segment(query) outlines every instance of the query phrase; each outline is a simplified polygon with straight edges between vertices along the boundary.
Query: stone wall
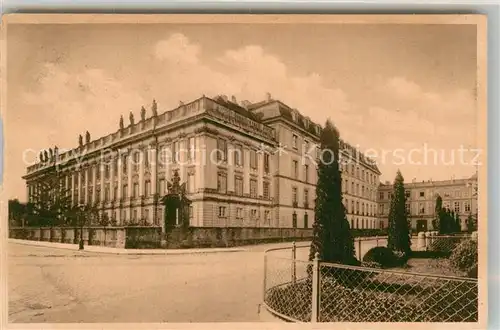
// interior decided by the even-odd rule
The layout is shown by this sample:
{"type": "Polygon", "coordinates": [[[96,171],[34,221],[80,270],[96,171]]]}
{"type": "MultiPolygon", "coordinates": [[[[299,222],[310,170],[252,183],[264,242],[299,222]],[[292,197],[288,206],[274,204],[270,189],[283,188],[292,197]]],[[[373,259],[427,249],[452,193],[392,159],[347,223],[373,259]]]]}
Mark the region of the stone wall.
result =
{"type": "MultiPolygon", "coordinates": [[[[312,239],[312,228],[287,228],[223,227],[205,227],[175,228],[168,234],[163,234],[161,227],[152,227],[148,226],[140,227],[126,226],[128,227],[83,227],[83,239],[85,245],[101,246],[132,249],[179,248],[194,248],[229,247],[265,243],[292,241],[303,241],[312,239]]],[[[80,237],[80,227],[43,228],[27,227],[23,228],[9,228],[9,238],[29,240],[55,242],[61,243],[78,244],[80,237]]],[[[379,230],[352,230],[352,235],[356,237],[373,236],[385,236],[387,231],[379,230]]]]}
{"type": "Polygon", "coordinates": [[[256,228],[234,227],[193,227],[185,229],[176,228],[166,235],[166,248],[193,248],[216,247],[229,247],[253,244],[290,241],[295,240],[295,241],[308,240],[312,238],[312,229],[296,228],[256,228]]]}
{"type": "MultiPolygon", "coordinates": [[[[9,228],[9,238],[29,240],[74,244],[79,244],[81,228],[77,227],[59,227],[55,228],[41,227],[27,227],[23,228],[9,228]]],[[[82,232],[83,240],[85,245],[102,246],[121,248],[125,247],[126,227],[84,227],[82,232]]]]}
{"type": "MultiPolygon", "coordinates": [[[[161,227],[85,227],[83,231],[84,245],[90,245],[132,249],[165,248],[189,248],[228,247],[262,243],[308,240],[312,238],[312,229],[295,228],[253,228],[231,227],[223,228],[193,227],[185,229],[176,228],[166,235],[162,234],[161,227]]],[[[65,227],[63,228],[10,228],[9,233],[9,238],[77,244],[80,238],[80,227],[65,227]]]]}

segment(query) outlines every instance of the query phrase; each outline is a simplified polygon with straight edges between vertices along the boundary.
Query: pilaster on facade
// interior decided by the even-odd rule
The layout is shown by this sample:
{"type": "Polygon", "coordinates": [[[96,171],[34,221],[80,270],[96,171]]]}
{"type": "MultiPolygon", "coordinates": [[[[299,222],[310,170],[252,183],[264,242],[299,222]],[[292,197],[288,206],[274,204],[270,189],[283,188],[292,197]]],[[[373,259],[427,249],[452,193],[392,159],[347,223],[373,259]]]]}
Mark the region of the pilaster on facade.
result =
{"type": "Polygon", "coordinates": [[[97,201],[96,194],[96,179],[97,181],[96,175],[97,177],[96,172],[99,171],[100,167],[98,164],[96,167],[94,163],[91,168],[92,174],[92,200],[90,201],[92,204],[96,202],[97,201]]]}
{"type": "Polygon", "coordinates": [[[262,197],[263,195],[264,172],[264,153],[258,152],[257,155],[257,162],[258,178],[257,182],[258,182],[257,192],[257,196],[262,197]]]}
{"type": "Polygon", "coordinates": [[[87,204],[89,200],[88,195],[89,188],[88,190],[89,182],[89,172],[90,168],[88,164],[86,164],[83,169],[84,177],[83,189],[84,191],[83,203],[86,204],[87,204]]]}
{"type": "MultiPolygon", "coordinates": [[[[109,178],[106,178],[105,173],[105,166],[108,166],[109,160],[104,160],[98,164],[98,170],[100,174],[100,184],[99,201],[102,203],[108,202],[105,198],[105,188],[106,180],[109,178]]],[[[110,193],[109,191],[108,196],[109,198],[111,195],[111,186],[113,185],[109,185],[110,189],[110,193]]]]}
{"type": "Polygon", "coordinates": [[[110,173],[109,178],[109,182],[110,188],[109,197],[111,201],[115,201],[119,200],[119,196],[117,195],[120,188],[120,183],[118,183],[116,179],[115,181],[115,176],[118,174],[114,172],[116,167],[119,171],[117,163],[117,158],[113,156],[109,159],[109,171],[110,173]],[[115,186],[118,186],[118,189],[115,190],[115,186]]]}
{"type": "Polygon", "coordinates": [[[78,183],[76,192],[77,199],[75,204],[80,204],[81,200],[83,196],[81,196],[82,190],[81,192],[82,182],[82,177],[81,173],[82,169],[81,165],[78,169],[77,173],[78,177],[78,183]]]}
{"type": "Polygon", "coordinates": [[[243,149],[243,155],[244,153],[243,160],[243,194],[246,195],[250,195],[250,165],[251,150],[246,146],[244,146],[243,149]]]}
{"type": "Polygon", "coordinates": [[[127,194],[126,199],[129,200],[133,196],[132,189],[133,189],[132,184],[132,179],[133,167],[132,163],[133,159],[132,160],[133,155],[129,154],[131,153],[127,151],[127,194]]]}
{"type": "Polygon", "coordinates": [[[70,190],[71,197],[71,201],[72,205],[74,205],[76,204],[75,187],[76,182],[75,181],[75,172],[69,175],[71,175],[71,192],[70,190]]]}
{"type": "Polygon", "coordinates": [[[158,152],[158,144],[154,143],[150,145],[151,149],[150,148],[151,155],[151,159],[150,157],[151,163],[150,162],[151,169],[151,193],[153,196],[158,193],[157,188],[157,172],[158,152]]]}
{"type": "MultiPolygon", "coordinates": [[[[69,174],[65,172],[64,179],[64,185],[66,196],[66,197],[70,197],[72,195],[68,195],[72,192],[68,189],[70,189],[69,176],[71,174],[69,174]]],[[[29,194],[27,197],[29,198],[29,194]]],[[[29,187],[28,185],[27,188],[29,187]]]]}
{"type": "Polygon", "coordinates": [[[141,147],[139,161],[140,161],[139,168],[139,196],[144,196],[144,183],[145,185],[144,179],[145,163],[145,159],[147,156],[148,149],[142,148],[141,147]]]}

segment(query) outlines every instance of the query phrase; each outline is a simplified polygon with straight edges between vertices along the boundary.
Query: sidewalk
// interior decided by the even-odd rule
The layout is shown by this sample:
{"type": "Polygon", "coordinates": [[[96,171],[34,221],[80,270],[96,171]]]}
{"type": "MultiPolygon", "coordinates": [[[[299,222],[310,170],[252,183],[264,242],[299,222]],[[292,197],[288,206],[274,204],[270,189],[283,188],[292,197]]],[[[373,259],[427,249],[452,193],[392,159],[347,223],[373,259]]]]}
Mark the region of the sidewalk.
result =
{"type": "MultiPolygon", "coordinates": [[[[247,251],[247,249],[241,248],[209,248],[187,249],[128,249],[114,248],[102,246],[97,246],[85,245],[83,252],[105,253],[109,254],[126,255],[168,255],[191,254],[204,254],[209,253],[232,252],[240,252],[247,251]]],[[[36,241],[16,239],[9,238],[8,241],[10,243],[35,246],[62,249],[78,251],[78,244],[72,244],[40,241],[36,241]]]]}

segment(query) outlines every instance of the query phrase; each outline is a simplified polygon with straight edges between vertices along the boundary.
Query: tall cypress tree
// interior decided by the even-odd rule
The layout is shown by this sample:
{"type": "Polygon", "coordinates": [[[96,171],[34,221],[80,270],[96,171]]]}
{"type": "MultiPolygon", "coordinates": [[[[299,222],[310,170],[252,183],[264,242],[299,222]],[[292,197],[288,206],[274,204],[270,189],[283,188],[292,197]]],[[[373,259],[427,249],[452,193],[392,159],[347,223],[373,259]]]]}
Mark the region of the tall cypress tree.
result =
{"type": "Polygon", "coordinates": [[[318,251],[321,261],[346,264],[356,264],[354,244],[346,214],[345,208],[342,202],[341,174],[339,170],[339,132],[328,119],[324,128],[321,133],[320,140],[321,155],[318,160],[318,177],[316,189],[315,216],[315,220],[313,226],[313,239],[310,250],[309,260],[312,260],[318,251]]]}
{"type": "Polygon", "coordinates": [[[462,232],[461,231],[461,220],[458,212],[457,214],[456,212],[455,217],[455,222],[456,230],[454,230],[458,233],[462,232]]]}
{"type": "Polygon", "coordinates": [[[434,230],[438,231],[441,235],[443,226],[442,221],[443,215],[442,198],[439,194],[436,199],[435,208],[435,217],[433,221],[433,230],[434,230]]]}
{"type": "Polygon", "coordinates": [[[400,171],[398,170],[393,186],[393,192],[390,206],[389,219],[388,247],[394,251],[398,251],[406,253],[410,252],[411,241],[409,228],[408,215],[406,209],[406,199],[404,185],[404,179],[400,171]]]}

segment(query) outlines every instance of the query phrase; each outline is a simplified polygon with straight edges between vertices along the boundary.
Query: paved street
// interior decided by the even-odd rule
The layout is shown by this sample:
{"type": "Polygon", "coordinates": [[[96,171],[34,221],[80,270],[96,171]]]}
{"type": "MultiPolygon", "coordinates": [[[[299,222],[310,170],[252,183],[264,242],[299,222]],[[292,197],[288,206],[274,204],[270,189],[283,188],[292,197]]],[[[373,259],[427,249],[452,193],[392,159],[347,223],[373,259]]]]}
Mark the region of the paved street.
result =
{"type": "Polygon", "coordinates": [[[258,306],[262,298],[263,264],[263,250],[283,244],[250,247],[248,252],[237,252],[185,255],[141,256],[111,255],[22,245],[9,243],[9,322],[239,322],[259,322],[258,306]]]}
{"type": "MultiPolygon", "coordinates": [[[[258,305],[262,299],[264,264],[264,250],[274,247],[290,246],[291,243],[261,245],[248,247],[246,252],[225,252],[206,254],[166,255],[116,255],[24,245],[9,243],[9,321],[14,322],[201,322],[259,322],[258,305]]],[[[298,248],[297,259],[307,260],[309,248],[298,248]]],[[[275,257],[290,257],[290,250],[272,252],[275,257]]],[[[364,241],[361,249],[363,253],[377,243],[364,241]]],[[[289,262],[283,262],[284,269],[289,270],[289,262]]],[[[302,246],[308,243],[297,243],[302,246]]]]}

